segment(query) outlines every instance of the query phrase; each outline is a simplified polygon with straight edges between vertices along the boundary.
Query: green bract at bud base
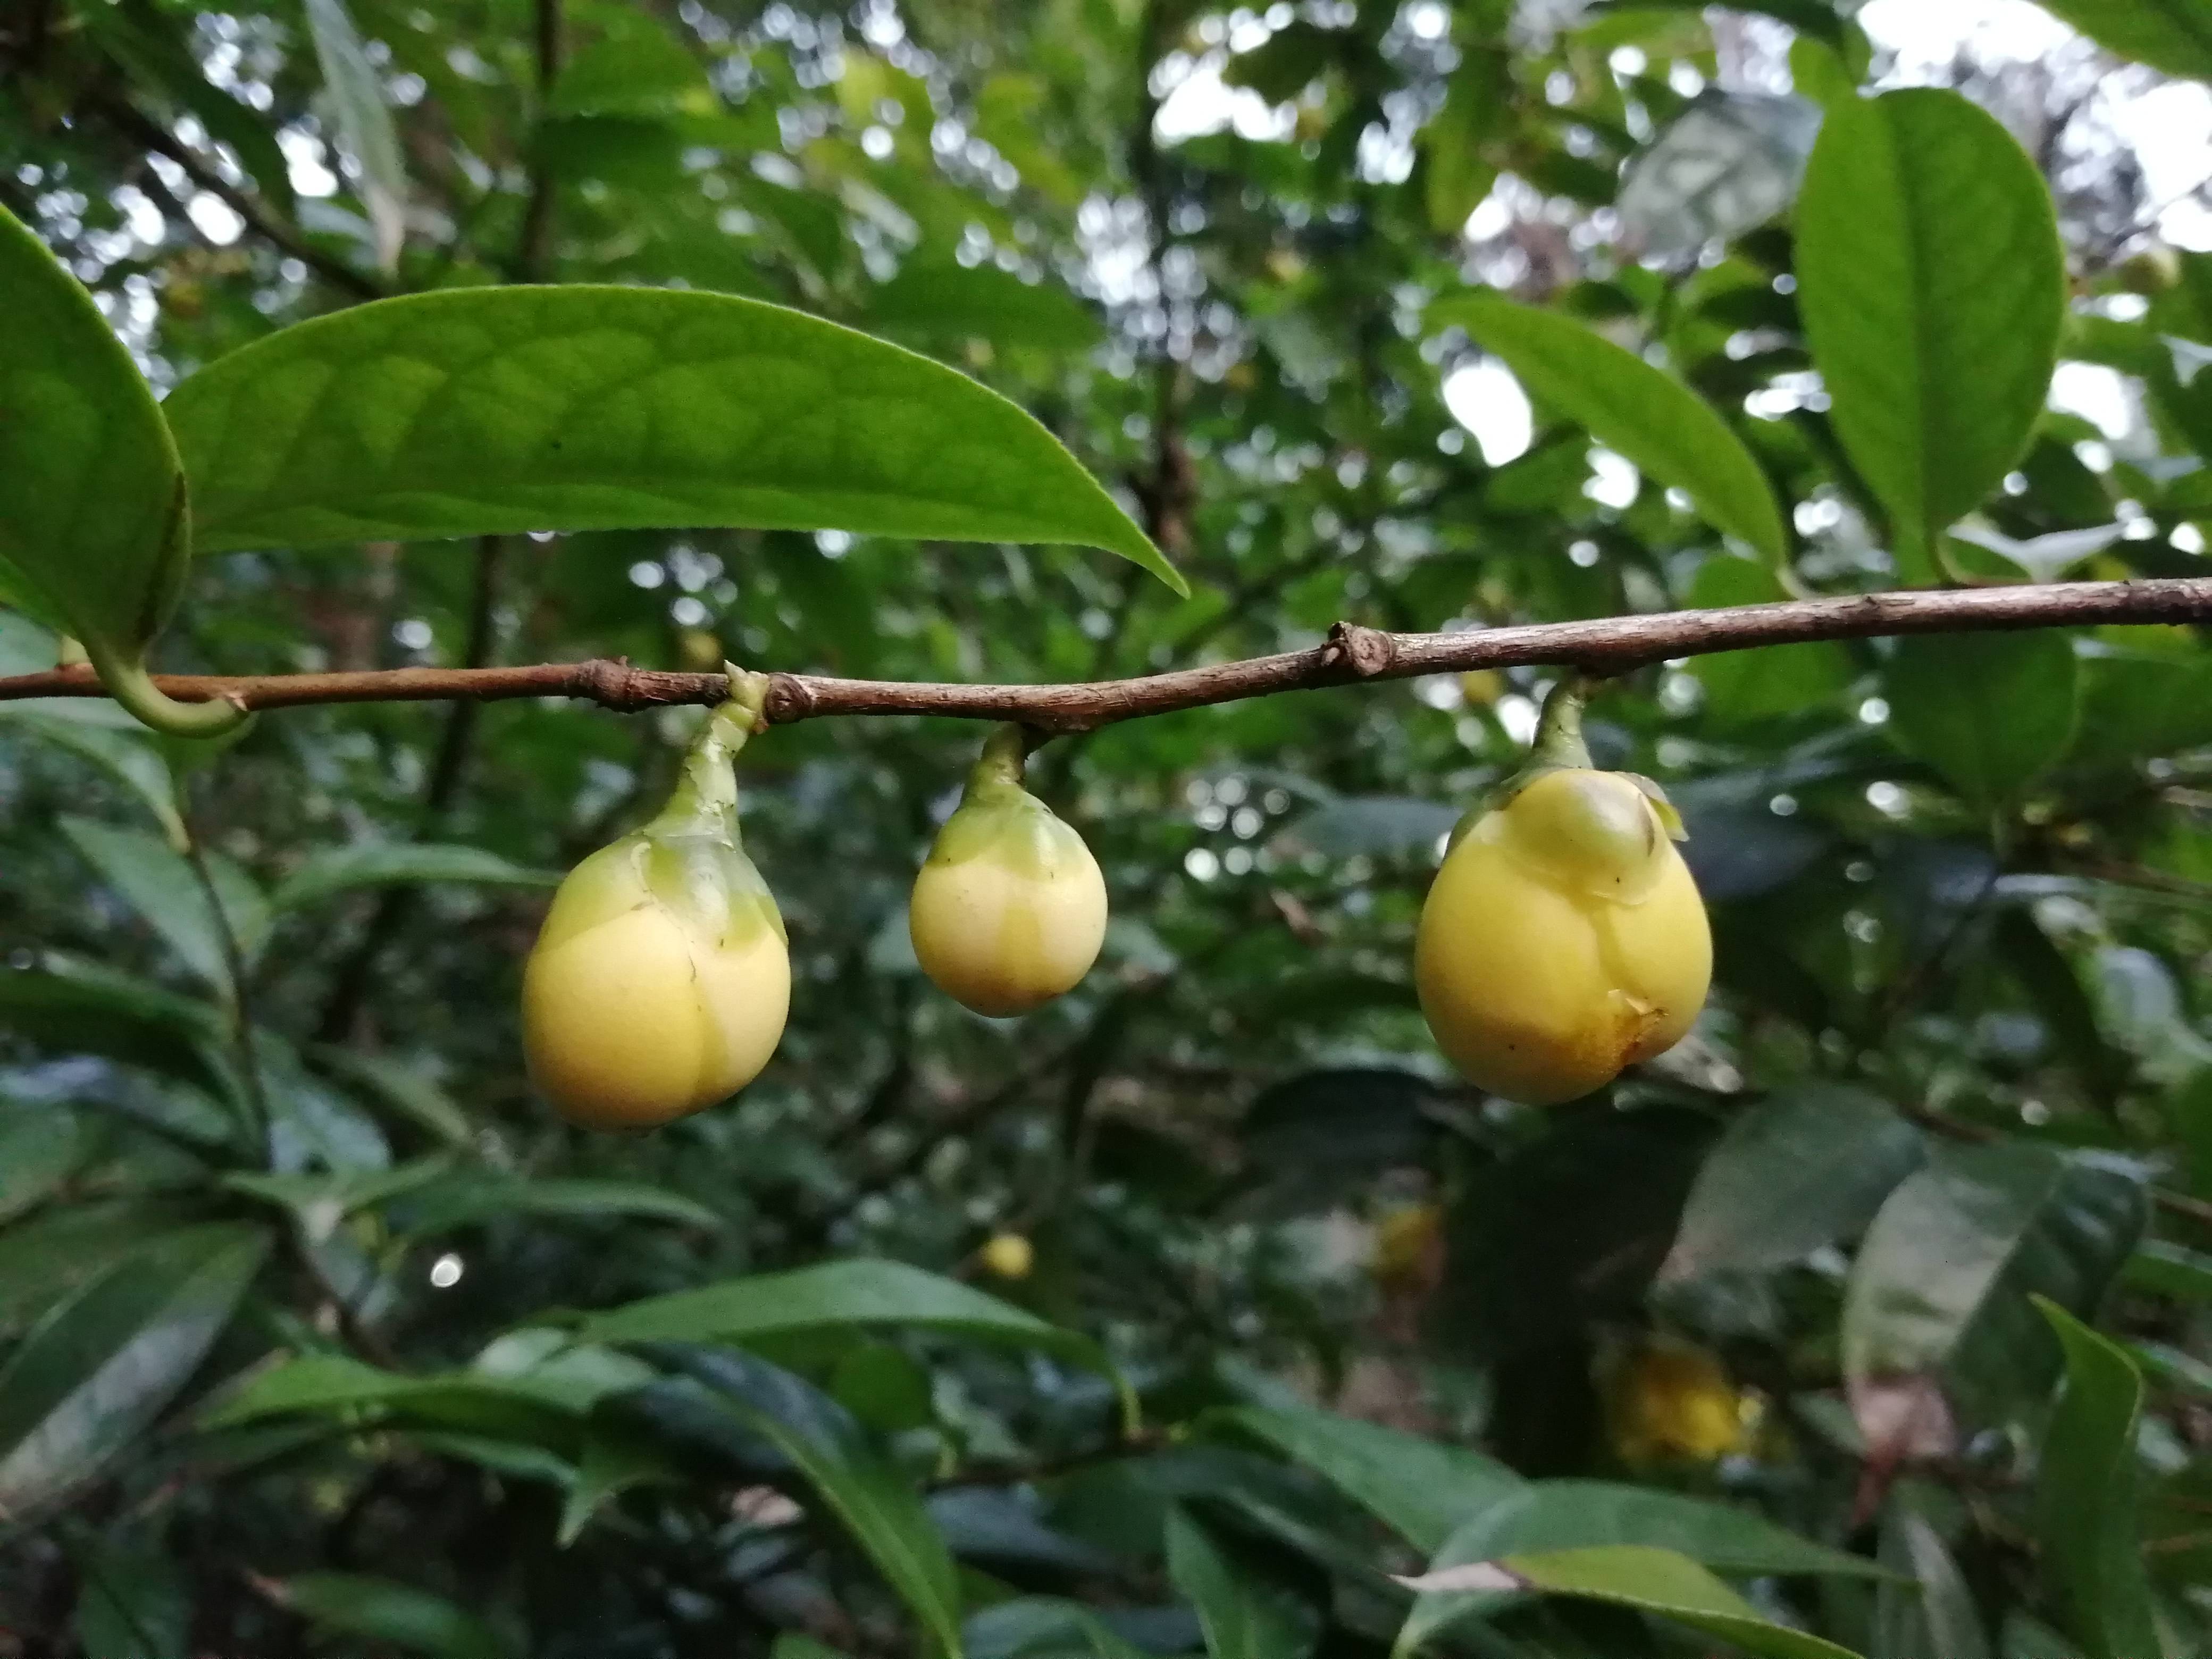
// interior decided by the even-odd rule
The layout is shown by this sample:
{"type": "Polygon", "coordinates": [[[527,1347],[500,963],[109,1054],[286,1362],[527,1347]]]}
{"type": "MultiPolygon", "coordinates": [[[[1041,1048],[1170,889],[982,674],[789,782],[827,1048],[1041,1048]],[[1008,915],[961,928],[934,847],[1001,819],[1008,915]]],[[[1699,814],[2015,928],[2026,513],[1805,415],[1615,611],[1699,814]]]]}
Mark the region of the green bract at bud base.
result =
{"type": "Polygon", "coordinates": [[[652,1127],[722,1100],[751,1081],[772,1057],[787,1019],[791,975],[784,927],[771,894],[739,842],[732,758],[758,714],[757,695],[747,707],[743,681],[739,697],[718,710],[687,759],[685,775],[662,815],[586,860],[562,884],[526,968],[523,994],[524,1039],[532,1079],[568,1121],[596,1129],[652,1127]]]}
{"type": "Polygon", "coordinates": [[[976,1013],[1002,1018],[1027,1012],[1076,986],[1095,962],[1104,936],[1109,904],[1103,874],[1080,836],[1022,787],[1024,736],[1018,726],[995,732],[969,776],[961,806],[945,823],[915,884],[909,911],[910,937],[923,969],[939,988],[976,1013]]]}

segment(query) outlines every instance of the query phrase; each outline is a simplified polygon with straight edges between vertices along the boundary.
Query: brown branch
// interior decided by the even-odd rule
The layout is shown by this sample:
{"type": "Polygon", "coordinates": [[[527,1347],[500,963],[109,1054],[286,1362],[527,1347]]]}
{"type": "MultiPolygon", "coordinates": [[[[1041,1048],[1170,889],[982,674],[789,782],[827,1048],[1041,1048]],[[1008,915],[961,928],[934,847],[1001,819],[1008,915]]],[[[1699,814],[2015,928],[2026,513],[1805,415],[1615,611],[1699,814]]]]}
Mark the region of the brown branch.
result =
{"type": "MultiPolygon", "coordinates": [[[[928,715],[1021,722],[1049,732],[1085,732],[1116,722],[1278,693],[1488,668],[1545,664],[1607,676],[1675,658],[1778,645],[1878,636],[2107,624],[2212,623],[2212,578],[2179,578],[1948,590],[1918,590],[1442,633],[1389,633],[1340,622],[1324,643],[1309,649],[1123,679],[1055,684],[984,684],[877,681],[775,672],[765,713],[770,725],[834,715],[928,715]]],[[[728,695],[724,675],[645,670],[605,659],[510,667],[433,668],[269,676],[155,676],[164,694],[187,702],[224,700],[251,710],[349,702],[568,696],[627,713],[678,704],[714,705],[728,695]]],[[[0,701],[105,695],[91,669],[81,665],[0,678],[0,701]]]]}

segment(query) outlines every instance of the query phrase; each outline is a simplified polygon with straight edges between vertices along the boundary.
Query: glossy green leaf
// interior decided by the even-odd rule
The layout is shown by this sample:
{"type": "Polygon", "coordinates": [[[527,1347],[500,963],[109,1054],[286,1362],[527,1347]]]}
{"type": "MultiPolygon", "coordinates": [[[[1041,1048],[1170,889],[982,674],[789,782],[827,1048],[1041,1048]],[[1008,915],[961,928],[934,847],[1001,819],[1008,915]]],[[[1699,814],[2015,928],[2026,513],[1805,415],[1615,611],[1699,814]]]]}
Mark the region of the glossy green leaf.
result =
{"type": "Polygon", "coordinates": [[[451,1147],[473,1146],[477,1128],[458,1103],[422,1068],[391,1055],[338,1048],[319,1048],[310,1051],[313,1065],[353,1086],[364,1097],[428,1133],[451,1147]]]}
{"type": "Polygon", "coordinates": [[[218,854],[204,854],[224,908],[220,917],[187,860],[158,836],[67,815],[59,820],[59,828],[102,879],[125,899],[193,973],[228,997],[234,990],[224,941],[225,921],[242,955],[249,958],[258,949],[268,927],[268,905],[249,878],[218,854]]]}
{"type": "Polygon", "coordinates": [[[174,1237],[156,1256],[122,1260],[52,1312],[16,1348],[0,1373],[0,1510],[18,1519],[40,1510],[93,1478],[164,1408],[187,1381],[231,1316],[267,1253],[268,1237],[256,1228],[216,1226],[174,1237]]]}
{"type": "Polygon", "coordinates": [[[564,1498],[556,1540],[564,1548],[580,1536],[603,1506],[623,1492],[641,1485],[681,1485],[684,1474],[662,1447],[644,1437],[623,1431],[620,1427],[595,1425],[587,1430],[574,1480],[564,1498]]]}
{"type": "Polygon", "coordinates": [[[368,52],[343,0],[304,0],[307,19],[339,137],[358,169],[360,188],[373,228],[377,264],[386,271],[395,270],[405,233],[406,176],[398,136],[384,91],[382,77],[368,52]]]}
{"type": "Polygon", "coordinates": [[[21,1107],[0,1099],[0,1224],[37,1207],[65,1182],[89,1152],[88,1125],[71,1109],[57,1103],[21,1107]]]}
{"type": "Polygon", "coordinates": [[[455,1170],[410,1189],[394,1207],[392,1219],[410,1233],[430,1233],[513,1215],[580,1218],[626,1217],[670,1221],[696,1227],[720,1229],[725,1218],[696,1200],[647,1182],[579,1177],[525,1177],[489,1171],[455,1170]]]}
{"type": "Polygon", "coordinates": [[[223,1049],[226,1034],[217,1008],[123,974],[76,963],[58,969],[14,969],[0,966],[0,1030],[53,1054],[94,1054],[203,1084],[222,1094],[228,1091],[232,1079],[223,1049]]]}
{"type": "Polygon", "coordinates": [[[918,1493],[900,1472],[874,1450],[849,1416],[799,1378],[746,1354],[700,1352],[690,1356],[686,1369],[712,1389],[712,1400],[787,1456],[914,1613],[932,1649],[943,1659],[960,1659],[959,1596],[953,1561],[918,1493]]]}
{"type": "MultiPolygon", "coordinates": [[[[165,840],[171,848],[182,848],[187,833],[179,809],[175,781],[163,758],[141,730],[120,730],[102,722],[85,720],[43,700],[0,703],[0,739],[14,733],[70,750],[98,767],[142,802],[160,824],[165,840]]],[[[107,705],[91,703],[86,707],[98,709],[107,705]]]]}
{"type": "Polygon", "coordinates": [[[142,1199],[85,1200],[46,1210],[0,1231],[0,1340],[12,1340],[46,1316],[54,1307],[125,1257],[164,1246],[193,1217],[175,1206],[142,1199]]]}
{"type": "Polygon", "coordinates": [[[1426,1553],[1437,1549],[1457,1526],[1522,1489],[1522,1477],[1480,1453],[1317,1409],[1241,1406],[1218,1411],[1208,1419],[1260,1440],[1320,1475],[1426,1553]]]}
{"type": "Polygon", "coordinates": [[[382,1577],[341,1572],[313,1572],[272,1583],[270,1592],[279,1604],[321,1629],[438,1659],[514,1659],[518,1650],[488,1623],[445,1599],[382,1577]]]}
{"type": "Polygon", "coordinates": [[[148,723],[180,733],[228,730],[240,717],[227,706],[173,704],[151,687],[143,658],[179,599],[191,552],[185,490],[176,447],[148,386],[89,295],[21,222],[0,206],[0,310],[9,319],[0,340],[0,585],[27,589],[39,611],[64,622],[88,653],[111,692],[148,723]]]}
{"type": "Polygon", "coordinates": [[[1113,1378],[1133,1412],[1127,1388],[1095,1343],[963,1285],[899,1262],[854,1258],[782,1273],[752,1276],[637,1302],[595,1316],[581,1327],[582,1340],[609,1345],[651,1341],[727,1341],[842,1327],[902,1325],[1037,1349],[1113,1378]]]}
{"type": "Polygon", "coordinates": [[[2137,1503],[2136,1428],[2144,1400],[2142,1376],[2124,1352],[2047,1299],[2038,1298],[2038,1306],[2057,1335],[2065,1354],[2065,1384],[2044,1442],[2037,1483],[2037,1509],[2045,1574],[2065,1611],[2066,1627],[2090,1659],[2130,1659],[2162,1651],[2141,1544],[2137,1503]]]}
{"type": "Polygon", "coordinates": [[[1141,1659],[1144,1652],[1109,1628],[1092,1608],[1079,1601],[1045,1596],[1023,1596],[1000,1602],[974,1613],[962,1628],[965,1659],[1022,1659],[1023,1656],[1091,1656],[1091,1659],[1141,1659]]]}
{"type": "Polygon", "coordinates": [[[2037,1291],[2077,1310],[2093,1306],[2140,1237],[2146,1210],[2141,1182],[2126,1173],[2027,1144],[1942,1148],[1889,1196],[1869,1229],[1848,1280],[1841,1333],[1845,1374],[1870,1439],[1881,1439],[1885,1391],[1926,1383],[1942,1386],[1977,1417],[2024,1405],[2046,1386],[2059,1357],[2026,1297],[2037,1291]]]}
{"type": "Polygon", "coordinates": [[[1686,1556],[1667,1549],[1626,1545],[1510,1556],[1498,1560],[1401,1581],[1420,1591],[1538,1592],[1604,1602],[1633,1609],[1720,1638],[1763,1659],[1857,1659],[1847,1649],[1766,1620],[1707,1570],[1686,1556]]]}
{"type": "Polygon", "coordinates": [[[278,912],[300,908],[364,887],[422,883],[452,883],[532,888],[557,887],[561,872],[531,869],[472,846],[413,842],[395,842],[327,849],[311,854],[278,884],[269,902],[278,912]]]}
{"type": "Polygon", "coordinates": [[[2146,1239],[2129,1258],[2124,1272],[2130,1286],[2180,1299],[2197,1302],[2212,1302],[2212,1255],[2166,1241],[2146,1239]]]}
{"type": "Polygon", "coordinates": [[[2118,55],[2145,64],[2173,76],[2212,81],[2212,4],[2206,0],[2038,0],[2044,9],[2118,55]]]}
{"type": "MultiPolygon", "coordinates": [[[[1563,1480],[1531,1483],[1465,1522],[1433,1553],[1429,1576],[1510,1556],[1621,1545],[1669,1548],[1715,1571],[1749,1576],[1796,1574],[1879,1576],[1883,1570],[1876,1563],[1804,1540],[1746,1510],[1674,1493],[1597,1480],[1563,1480]]],[[[1423,1592],[1408,1612],[1394,1648],[1398,1654],[1410,1653],[1465,1619],[1496,1610],[1504,1591],[1480,1589],[1423,1592]]]]}
{"type": "Polygon", "coordinates": [[[925,358],[801,313],[734,297],[692,292],[572,286],[439,292],[378,302],[298,325],[234,353],[185,380],[163,405],[193,483],[196,544],[206,550],[384,538],[453,538],[530,530],[743,526],[954,539],[1092,544],[1138,562],[1181,593],[1187,586],[1109,496],[1033,417],[992,392],[925,358]]]}
{"type": "Polygon", "coordinates": [[[1562,413],[1663,485],[1685,489],[1705,518],[1776,564],[1786,558],[1789,541],[1772,487],[1742,442],[1713,408],[1677,380],[1575,320],[1485,295],[1467,295],[1438,301],[1427,313],[1431,329],[1457,324],[1486,349],[1502,357],[1533,397],[1562,413]]]}
{"type": "Polygon", "coordinates": [[[1796,213],[1798,304],[1838,438],[1891,516],[1902,571],[1925,581],[1940,534],[1993,491],[2024,452],[2051,380],[2065,297],[2065,276],[2050,194],[2034,164],[1996,119],[1955,92],[1914,88],[1832,106],[1809,163],[1796,213]]]}
{"type": "Polygon", "coordinates": [[[1877,1595],[1870,1659],[1918,1659],[1918,1656],[1942,1656],[1942,1659],[1990,1659],[1990,1646],[1970,1589],[1942,1539],[1929,1521],[1908,1504],[1893,1497],[1882,1519],[1880,1546],[1881,1560],[1902,1576],[1899,1582],[1882,1584],[1877,1595]]]}
{"type": "Polygon", "coordinates": [[[1876,1097],[1847,1087],[1807,1081],[1738,1115],[1699,1169],[1672,1248],[1660,1272],[1661,1283],[1686,1282],[1715,1272],[1765,1272],[1799,1261],[1824,1246],[1857,1237],[1893,1189],[1922,1162],[1925,1145],[1919,1131],[1876,1097]]]}
{"type": "MultiPolygon", "coordinates": [[[[1690,669],[1705,689],[1707,707],[1723,720],[1746,721],[1802,714],[1839,697],[1850,684],[1855,670],[1849,653],[1838,643],[1814,642],[1701,655],[1691,659],[1690,669]]],[[[1773,572],[1749,560],[1724,556],[1709,559],[1700,565],[1686,600],[1689,609],[1707,609],[1774,602],[1790,598],[1773,572]]]]}
{"type": "Polygon", "coordinates": [[[2013,800],[2065,753],[2073,736],[2076,714],[2077,662],[2069,641],[2062,632],[1908,637],[1898,641],[1884,674],[1891,734],[1911,753],[1929,763],[1972,803],[1987,809],[2013,800]]]}
{"type": "Polygon", "coordinates": [[[79,1583],[75,1619],[76,1638],[87,1659],[188,1659],[194,1595],[179,1564],[154,1540],[125,1534],[97,1539],[72,1553],[79,1583]]]}
{"type": "Polygon", "coordinates": [[[1166,1562],[1170,1580],[1197,1612],[1211,1659],[1304,1659],[1314,1650],[1320,1631],[1311,1607],[1259,1572],[1179,1506],[1170,1509],[1165,1530],[1166,1562]]]}

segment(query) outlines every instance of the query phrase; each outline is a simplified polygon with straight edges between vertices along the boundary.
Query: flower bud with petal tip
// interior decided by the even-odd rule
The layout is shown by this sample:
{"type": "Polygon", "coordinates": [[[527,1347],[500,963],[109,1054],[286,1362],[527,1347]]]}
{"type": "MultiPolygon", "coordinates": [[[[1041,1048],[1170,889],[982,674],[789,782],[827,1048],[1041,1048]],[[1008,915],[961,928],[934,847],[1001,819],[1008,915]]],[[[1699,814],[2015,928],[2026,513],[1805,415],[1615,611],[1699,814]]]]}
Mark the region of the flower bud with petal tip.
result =
{"type": "Polygon", "coordinates": [[[727,1097],[754,1079],[774,1053],[787,1018],[791,976],[784,928],[775,901],[739,842],[732,757],[758,713],[758,700],[724,705],[693,749],[668,808],[651,823],[583,860],[562,884],[526,968],[523,994],[524,1038],[532,1079],[567,1119],[586,1127],[623,1128],[656,1126],[727,1097]]]}
{"type": "Polygon", "coordinates": [[[997,1018],[1027,1012],[1074,987],[1092,966],[1103,942],[1109,907],[1103,874],[1080,836],[1022,787],[1023,732],[1015,726],[995,732],[970,774],[960,807],[945,823],[915,884],[909,909],[910,936],[921,965],[937,987],[975,1012],[997,1018]]]}
{"type": "Polygon", "coordinates": [[[1712,953],[1709,923],[1693,882],[1669,835],[1674,822],[1653,785],[1589,767],[1562,688],[1547,708],[1536,764],[1457,835],[1425,903],[1416,938],[1415,977],[1423,1012],[1441,1048],[1469,1080],[1496,1094],[1537,1106],[1571,1100],[1605,1085],[1626,1066],[1671,1048],[1692,1025],[1709,989],[1712,953]]]}

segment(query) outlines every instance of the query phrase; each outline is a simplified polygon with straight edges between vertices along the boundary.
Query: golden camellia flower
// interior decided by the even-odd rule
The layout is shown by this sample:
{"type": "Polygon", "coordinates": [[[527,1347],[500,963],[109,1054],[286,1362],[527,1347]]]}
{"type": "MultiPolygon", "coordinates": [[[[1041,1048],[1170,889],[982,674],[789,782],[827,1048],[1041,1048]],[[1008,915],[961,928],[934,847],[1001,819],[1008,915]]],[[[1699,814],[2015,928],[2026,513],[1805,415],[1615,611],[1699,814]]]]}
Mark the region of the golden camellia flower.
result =
{"type": "Polygon", "coordinates": [[[726,1098],[757,1077],[775,1049],[787,1018],[791,975],[784,927],[775,901],[740,842],[732,759],[758,719],[767,679],[732,671],[733,692],[693,746],[668,805],[654,820],[580,863],[560,887],[526,967],[523,994],[524,1042],[532,1079],[568,1121],[595,1129],[655,1126],[726,1098]]]}
{"type": "Polygon", "coordinates": [[[1532,764],[1460,828],[1424,906],[1416,938],[1415,977],[1423,1012],[1443,1051],[1469,1079],[1489,1091],[1533,1105],[1580,1097],[1609,1082],[1624,1066],[1662,1054],[1688,1032],[1705,1000],[1712,967],[1710,926],[1692,879],[1673,842],[1680,823],[1654,785],[1630,775],[1595,770],[1579,737],[1579,690],[1563,683],[1548,701],[1532,764]]]}
{"type": "Polygon", "coordinates": [[[967,781],[961,805],[943,827],[914,885],[908,914],[911,940],[923,970],[939,988],[975,1012],[999,1018],[1026,1012],[1072,988],[1087,973],[1101,949],[1109,906],[1103,874],[1080,836],[1022,786],[1025,733],[1010,725],[994,732],[967,781]]]}

